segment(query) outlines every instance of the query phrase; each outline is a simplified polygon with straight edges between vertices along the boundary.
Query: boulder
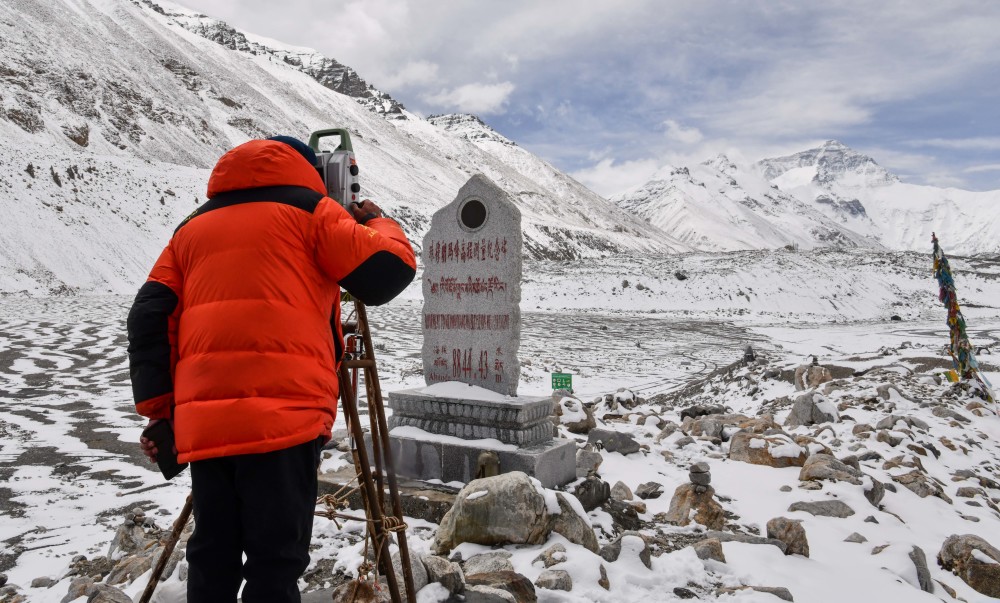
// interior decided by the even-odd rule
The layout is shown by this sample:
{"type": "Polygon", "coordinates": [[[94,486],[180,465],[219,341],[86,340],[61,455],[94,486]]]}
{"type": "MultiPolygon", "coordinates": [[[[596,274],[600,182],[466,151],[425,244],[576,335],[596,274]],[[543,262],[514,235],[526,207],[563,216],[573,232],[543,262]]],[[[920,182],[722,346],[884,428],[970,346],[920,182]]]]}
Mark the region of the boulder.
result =
{"type": "Polygon", "coordinates": [[[714,560],[722,563],[726,563],[726,559],[724,553],[721,541],[715,538],[707,538],[692,545],[699,559],[706,560],[714,560]]]}
{"type": "Polygon", "coordinates": [[[133,603],[132,598],[117,588],[103,584],[97,584],[96,589],[88,596],[87,603],[133,603]]]}
{"type": "Polygon", "coordinates": [[[611,499],[605,503],[604,508],[612,517],[613,524],[618,531],[630,531],[639,530],[642,524],[638,517],[637,509],[631,504],[611,499]]]}
{"type": "Polygon", "coordinates": [[[594,475],[587,478],[575,488],[574,493],[582,505],[585,511],[589,512],[603,505],[610,497],[610,485],[594,475]]]}
{"type": "Polygon", "coordinates": [[[555,570],[545,569],[535,581],[535,587],[551,590],[571,591],[573,586],[570,574],[564,570],[555,570]]]}
{"type": "Polygon", "coordinates": [[[564,545],[560,543],[556,543],[544,551],[537,557],[533,560],[533,564],[540,562],[544,565],[545,568],[549,568],[556,564],[561,563],[567,560],[567,551],[564,545]]]}
{"type": "Polygon", "coordinates": [[[662,494],[663,490],[663,486],[660,482],[646,482],[638,486],[635,493],[639,498],[645,500],[659,498],[662,494]]]}
{"type": "Polygon", "coordinates": [[[776,547],[784,554],[787,549],[786,543],[776,539],[750,535],[746,534],[710,530],[704,534],[708,538],[718,539],[721,542],[739,542],[749,544],[771,545],[776,547]]]}
{"type": "Polygon", "coordinates": [[[332,594],[332,603],[390,603],[391,599],[387,589],[376,590],[369,582],[355,580],[351,580],[336,587],[332,594]]]}
{"type": "Polygon", "coordinates": [[[725,525],[725,517],[723,507],[714,498],[714,489],[710,486],[698,486],[694,484],[683,484],[676,489],[666,516],[667,521],[676,525],[685,526],[692,522],[692,512],[694,512],[694,521],[712,530],[721,530],[725,525]]]}
{"type": "Polygon", "coordinates": [[[733,434],[730,444],[729,458],[733,460],[779,468],[795,466],[802,467],[808,455],[807,451],[796,443],[786,434],[759,435],[743,431],[733,434]]]}
{"type": "Polygon", "coordinates": [[[528,578],[513,571],[501,571],[496,572],[466,575],[466,601],[475,601],[475,587],[485,587],[506,592],[513,596],[515,603],[535,603],[537,599],[534,586],[528,578]],[[470,598],[470,590],[474,592],[470,598]]]}
{"type": "Polygon", "coordinates": [[[457,495],[454,505],[441,520],[432,548],[436,554],[446,554],[457,545],[464,542],[488,545],[519,544],[542,544],[554,530],[575,543],[595,551],[597,547],[596,537],[580,503],[569,494],[544,490],[537,482],[522,472],[511,472],[495,476],[471,481],[457,495]],[[559,512],[549,511],[551,502],[558,504],[559,512]]]}
{"type": "Polygon", "coordinates": [[[421,560],[426,570],[428,581],[431,583],[440,583],[452,594],[460,593],[464,587],[464,574],[460,565],[442,557],[433,555],[426,555],[421,560]]]}
{"type": "MultiPolygon", "coordinates": [[[[428,576],[425,565],[421,559],[422,555],[411,552],[409,557],[411,576],[413,580],[414,588],[414,592],[419,592],[422,588],[428,584],[428,576]]],[[[401,557],[398,551],[392,554],[391,559],[396,579],[397,584],[404,599],[406,598],[406,590],[401,557]]],[[[388,581],[383,575],[378,579],[383,588],[387,588],[388,581]]]]}
{"type": "Polygon", "coordinates": [[[950,535],[944,542],[937,558],[939,565],[957,575],[972,588],[982,594],[992,597],[1000,598],[1000,551],[982,538],[975,535],[950,535]]]}
{"type": "Polygon", "coordinates": [[[857,485],[861,485],[860,472],[851,466],[844,463],[830,455],[820,453],[809,456],[806,460],[798,476],[801,481],[819,481],[823,480],[848,482],[857,485]]]}
{"type": "Polygon", "coordinates": [[[908,473],[897,475],[891,475],[892,480],[902,485],[922,498],[930,496],[934,496],[939,498],[950,504],[954,502],[945,494],[941,485],[923,473],[918,469],[914,469],[908,473]]]}
{"type": "Polygon", "coordinates": [[[623,455],[631,454],[640,451],[640,446],[636,440],[630,435],[625,433],[602,429],[592,429],[588,436],[588,442],[593,445],[608,452],[618,452],[623,455]]]}
{"type": "Polygon", "coordinates": [[[796,368],[794,375],[794,384],[796,390],[801,391],[815,388],[822,384],[833,380],[832,373],[825,367],[814,365],[804,365],[796,368]]]}
{"type": "Polygon", "coordinates": [[[571,397],[562,397],[555,406],[554,413],[558,419],[559,423],[571,433],[578,434],[587,434],[597,426],[596,420],[590,407],[584,404],[578,399],[571,397]]]}
{"type": "Polygon", "coordinates": [[[514,595],[507,591],[502,589],[483,585],[469,585],[464,592],[462,600],[466,603],[518,603],[514,595]]]}
{"type": "Polygon", "coordinates": [[[787,588],[783,587],[749,586],[741,586],[739,587],[722,587],[717,589],[716,593],[720,595],[736,594],[742,591],[751,591],[765,593],[772,595],[781,600],[789,602],[794,602],[793,596],[787,588]]]}
{"type": "Polygon", "coordinates": [[[784,423],[785,427],[792,428],[817,424],[838,422],[839,416],[836,406],[824,396],[814,392],[807,392],[796,399],[789,414],[784,423]]]}
{"type": "Polygon", "coordinates": [[[800,520],[795,520],[782,517],[770,519],[766,525],[767,537],[782,541],[786,544],[785,555],[799,554],[805,557],[809,557],[809,546],[805,531],[800,520]]]}
{"type": "Polygon", "coordinates": [[[620,501],[631,501],[634,497],[632,491],[623,482],[619,481],[611,488],[611,498],[620,501]]]}
{"type": "Polygon", "coordinates": [[[577,451],[576,459],[577,477],[587,477],[591,475],[596,474],[603,461],[601,453],[592,449],[590,445],[577,451]]]}
{"type": "Polygon", "coordinates": [[[463,573],[466,575],[499,572],[500,571],[515,571],[510,561],[512,555],[510,552],[501,550],[478,554],[470,558],[462,563],[463,573]]]}
{"type": "Polygon", "coordinates": [[[855,511],[843,501],[835,500],[826,500],[828,501],[810,502],[797,502],[790,505],[788,512],[800,511],[804,511],[813,515],[826,517],[845,518],[854,515],[855,511]]]}
{"type": "Polygon", "coordinates": [[[857,543],[864,543],[868,541],[866,537],[856,532],[854,532],[844,539],[844,542],[857,543]]]}
{"type": "Polygon", "coordinates": [[[927,563],[926,555],[920,547],[913,545],[908,557],[913,563],[917,573],[917,577],[919,586],[922,591],[930,593],[934,592],[933,583],[927,563]]]}
{"type": "Polygon", "coordinates": [[[545,497],[524,472],[511,472],[491,477],[473,480],[458,493],[454,505],[443,517],[434,540],[433,551],[438,554],[445,554],[460,543],[467,542],[487,545],[510,544],[541,544],[546,540],[550,531],[549,518],[545,497]]]}
{"type": "Polygon", "coordinates": [[[879,481],[868,475],[863,475],[862,481],[864,489],[864,494],[866,498],[874,507],[878,508],[881,501],[884,497],[887,488],[879,481]]]}
{"type": "Polygon", "coordinates": [[[97,591],[96,585],[92,577],[88,576],[78,576],[71,580],[67,594],[62,599],[60,603],[67,603],[84,596],[88,596],[92,593],[97,591]]]}
{"type": "Polygon", "coordinates": [[[724,406],[720,405],[712,405],[706,404],[704,405],[695,405],[681,410],[680,415],[680,419],[683,420],[688,417],[695,418],[708,415],[717,414],[725,414],[726,410],[724,406]]]}

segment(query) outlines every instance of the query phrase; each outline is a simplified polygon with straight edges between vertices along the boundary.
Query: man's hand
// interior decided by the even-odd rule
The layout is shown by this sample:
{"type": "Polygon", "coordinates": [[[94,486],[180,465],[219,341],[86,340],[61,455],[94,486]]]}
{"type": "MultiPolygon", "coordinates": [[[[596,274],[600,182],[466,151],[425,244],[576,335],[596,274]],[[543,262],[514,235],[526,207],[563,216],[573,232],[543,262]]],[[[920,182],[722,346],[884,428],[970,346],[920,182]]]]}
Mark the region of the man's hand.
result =
{"type": "MultiPolygon", "coordinates": [[[[146,455],[151,463],[157,463],[157,458],[158,450],[154,441],[144,436],[141,436],[139,441],[141,449],[144,455],[146,455]]],[[[147,429],[163,420],[161,419],[150,419],[146,427],[147,429]]],[[[176,455],[176,445],[173,451],[176,455]]],[[[173,426],[173,421],[171,420],[171,429],[173,426]]]]}
{"type": "Polygon", "coordinates": [[[350,207],[352,215],[358,223],[363,224],[369,220],[383,216],[382,210],[373,202],[367,199],[359,203],[352,203],[350,207]]]}

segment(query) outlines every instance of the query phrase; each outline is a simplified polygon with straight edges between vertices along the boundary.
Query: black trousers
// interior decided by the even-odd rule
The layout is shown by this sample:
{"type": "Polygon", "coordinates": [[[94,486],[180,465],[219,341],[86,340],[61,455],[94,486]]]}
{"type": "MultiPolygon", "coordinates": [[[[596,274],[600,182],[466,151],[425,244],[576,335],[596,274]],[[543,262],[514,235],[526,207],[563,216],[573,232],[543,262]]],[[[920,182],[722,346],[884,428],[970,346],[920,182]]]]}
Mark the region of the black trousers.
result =
{"type": "Polygon", "coordinates": [[[322,441],[318,439],[293,447],[267,453],[216,458],[193,462],[191,468],[195,530],[187,547],[189,603],[232,603],[236,601],[241,581],[247,580],[242,595],[243,603],[300,603],[297,580],[307,567],[317,489],[317,470],[322,441]]]}

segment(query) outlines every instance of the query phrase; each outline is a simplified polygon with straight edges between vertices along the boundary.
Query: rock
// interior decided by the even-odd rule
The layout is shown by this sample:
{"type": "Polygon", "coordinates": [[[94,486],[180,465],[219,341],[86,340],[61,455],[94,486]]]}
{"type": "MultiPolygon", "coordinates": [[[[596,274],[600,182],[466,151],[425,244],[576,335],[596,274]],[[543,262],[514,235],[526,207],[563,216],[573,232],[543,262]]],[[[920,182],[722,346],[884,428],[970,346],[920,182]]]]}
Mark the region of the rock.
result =
{"type": "Polygon", "coordinates": [[[610,486],[598,477],[591,476],[586,479],[575,488],[574,493],[582,505],[585,511],[589,512],[603,505],[610,497],[610,486]]]}
{"type": "Polygon", "coordinates": [[[805,365],[797,368],[794,374],[794,384],[797,391],[812,389],[817,387],[822,384],[833,380],[832,374],[827,368],[816,365],[805,365]]]}
{"type": "Polygon", "coordinates": [[[589,449],[593,447],[588,445],[583,449],[578,450],[576,458],[577,477],[587,477],[591,475],[595,475],[603,461],[603,456],[595,450],[589,449]]]}
{"type": "Polygon", "coordinates": [[[944,542],[937,558],[939,565],[957,575],[972,588],[978,592],[987,596],[1000,598],[1000,551],[978,535],[950,535],[944,542]]]}
{"type": "Polygon", "coordinates": [[[127,595],[122,591],[117,588],[103,584],[97,584],[96,589],[88,596],[87,603],[133,603],[132,598],[127,595]]]}
{"type": "Polygon", "coordinates": [[[792,428],[817,424],[837,422],[840,418],[835,405],[824,396],[814,392],[807,392],[796,399],[789,414],[784,423],[785,427],[792,428]]]}
{"type": "Polygon", "coordinates": [[[896,482],[904,486],[922,498],[929,496],[935,496],[951,504],[954,502],[944,492],[941,486],[931,478],[922,473],[919,469],[915,469],[908,473],[900,475],[891,475],[891,478],[896,482]]]}
{"type": "Polygon", "coordinates": [[[610,590],[610,585],[607,574],[606,569],[603,564],[599,566],[600,576],[598,580],[598,585],[606,590],[610,590]]]}
{"type": "Polygon", "coordinates": [[[611,498],[621,501],[628,501],[633,499],[632,491],[623,482],[619,481],[611,488],[611,498]]]}
{"type": "Polygon", "coordinates": [[[141,527],[134,524],[132,520],[127,519],[118,527],[110,545],[107,555],[109,559],[116,560],[126,555],[145,549],[146,545],[149,540],[141,527]]]}
{"type": "Polygon", "coordinates": [[[445,554],[460,543],[467,542],[486,545],[509,544],[542,544],[550,534],[549,518],[545,498],[525,473],[516,471],[486,478],[476,479],[468,483],[457,495],[454,505],[443,517],[436,534],[432,550],[437,554],[445,554]]]}
{"type": "Polygon", "coordinates": [[[711,473],[690,473],[689,475],[690,483],[701,486],[709,486],[711,483],[711,473]]]}
{"type": "Polygon", "coordinates": [[[466,601],[475,601],[474,596],[470,596],[471,587],[483,586],[504,591],[512,595],[516,603],[535,603],[537,599],[534,586],[528,578],[513,571],[500,571],[494,572],[466,575],[466,601]]]}
{"type": "Polygon", "coordinates": [[[932,414],[937,417],[944,418],[950,418],[960,422],[961,423],[971,423],[971,420],[958,412],[942,406],[935,406],[932,410],[932,414]]]}
{"type": "Polygon", "coordinates": [[[739,542],[749,544],[763,544],[775,546],[784,554],[787,549],[786,543],[776,539],[750,535],[746,534],[710,530],[705,533],[705,537],[717,539],[721,542],[739,542]]]}
{"type": "Polygon", "coordinates": [[[600,549],[599,553],[602,558],[609,562],[616,562],[623,553],[627,558],[636,557],[649,569],[651,569],[651,552],[648,544],[645,538],[637,532],[629,531],[622,534],[616,540],[600,549]]]}
{"type": "MultiPolygon", "coordinates": [[[[413,592],[417,593],[428,584],[427,575],[427,569],[424,565],[423,559],[424,555],[416,554],[412,551],[410,553],[410,577],[413,578],[413,592]]],[[[399,587],[399,594],[406,600],[406,581],[403,577],[403,559],[399,555],[399,551],[395,551],[392,555],[392,568],[396,575],[396,583],[399,587]]],[[[379,578],[379,582],[384,588],[388,588],[389,581],[383,576],[379,578]]]]}
{"type": "Polygon", "coordinates": [[[844,542],[857,543],[864,543],[868,541],[866,537],[856,532],[854,532],[845,538],[844,542]]]}
{"type": "Polygon", "coordinates": [[[580,545],[593,552],[597,552],[599,545],[594,531],[581,505],[574,505],[570,499],[572,495],[558,491],[555,495],[561,512],[551,517],[550,524],[550,530],[563,536],[572,543],[580,545]]]}
{"type": "Polygon", "coordinates": [[[808,455],[807,451],[797,444],[787,434],[758,435],[742,431],[733,435],[730,443],[729,458],[733,460],[779,468],[795,466],[802,467],[808,455]]]}
{"type": "Polygon", "coordinates": [[[575,398],[567,396],[562,398],[554,405],[554,413],[557,418],[559,423],[571,433],[578,434],[587,434],[598,425],[597,424],[592,409],[575,398]]]}
{"type": "Polygon", "coordinates": [[[798,476],[801,481],[815,481],[828,480],[836,482],[841,481],[861,486],[860,472],[852,467],[827,454],[813,454],[807,458],[798,476]]]}
{"type": "Polygon", "coordinates": [[[924,421],[915,417],[891,414],[878,422],[875,427],[878,430],[892,430],[897,429],[897,423],[902,422],[909,428],[913,428],[925,430],[929,430],[929,425],[924,421]]]}
{"type": "Polygon", "coordinates": [[[387,589],[376,590],[371,583],[357,580],[352,580],[336,587],[332,594],[332,599],[333,603],[389,603],[390,599],[389,593],[387,589]]]}
{"type": "Polygon", "coordinates": [[[442,584],[451,594],[460,593],[464,587],[464,574],[462,569],[459,564],[448,560],[442,557],[433,555],[429,555],[422,558],[421,560],[426,570],[428,581],[442,584]]]}
{"type": "Polygon", "coordinates": [[[572,579],[569,573],[564,570],[550,570],[548,569],[541,572],[541,573],[534,583],[536,587],[552,590],[572,591],[572,579]]]}
{"type": "Polygon", "coordinates": [[[899,436],[899,432],[892,432],[885,430],[879,430],[876,435],[876,440],[880,442],[888,444],[892,447],[896,447],[903,441],[903,437],[899,436]]]}
{"type": "Polygon", "coordinates": [[[533,560],[533,564],[541,561],[546,569],[552,566],[567,560],[567,552],[565,546],[560,543],[556,543],[547,549],[533,560]]]}
{"type": "Polygon", "coordinates": [[[656,499],[662,495],[663,489],[663,484],[656,482],[647,482],[638,486],[636,490],[636,496],[643,500],[656,499]]]}
{"type": "Polygon", "coordinates": [[[0,587],[2,587],[6,585],[8,580],[8,576],[4,573],[0,572],[0,587]]]}
{"type": "Polygon", "coordinates": [[[151,569],[155,558],[159,557],[160,549],[156,548],[152,555],[148,554],[143,555],[139,554],[122,558],[107,576],[105,582],[110,585],[116,585],[133,581],[142,574],[151,569]]]}
{"type": "Polygon", "coordinates": [[[693,599],[697,598],[697,594],[689,589],[681,587],[675,587],[673,590],[674,595],[681,599],[693,599]]]}
{"type": "Polygon", "coordinates": [[[611,499],[605,503],[604,508],[611,516],[615,527],[620,531],[634,531],[641,529],[641,522],[638,517],[636,509],[627,503],[611,499]]]}
{"type": "Polygon", "coordinates": [[[631,454],[640,451],[640,446],[633,437],[625,433],[618,432],[602,429],[595,429],[590,431],[588,438],[588,442],[608,452],[618,452],[623,455],[631,454]]]}
{"type": "Polygon", "coordinates": [[[675,423],[667,422],[662,428],[660,432],[654,437],[654,442],[658,444],[662,442],[662,440],[668,437],[673,434],[677,430],[679,426],[675,423]]]}
{"type": "Polygon", "coordinates": [[[694,510],[694,521],[705,526],[709,529],[720,530],[725,526],[725,518],[722,506],[714,499],[714,489],[710,486],[696,486],[692,484],[684,484],[676,488],[665,520],[676,525],[685,526],[692,522],[691,514],[694,510]],[[698,492],[697,488],[704,488],[705,492],[698,492]]]}
{"type": "Polygon", "coordinates": [[[696,418],[708,415],[717,414],[725,414],[726,410],[724,406],[720,405],[695,405],[681,410],[680,415],[680,419],[683,421],[686,417],[696,418]]]}
{"type": "Polygon", "coordinates": [[[816,516],[844,518],[854,515],[855,511],[842,501],[836,500],[826,500],[828,501],[810,502],[797,502],[790,505],[788,512],[800,511],[804,511],[816,516]]]}
{"type": "Polygon", "coordinates": [[[517,603],[516,598],[510,593],[502,589],[487,586],[471,585],[466,588],[463,599],[467,603],[517,603]]]}
{"type": "Polygon", "coordinates": [[[809,546],[805,531],[800,520],[794,520],[782,517],[770,519],[766,525],[767,537],[782,541],[786,544],[785,555],[799,554],[805,557],[809,557],[809,546]]]}
{"type": "Polygon", "coordinates": [[[673,443],[676,448],[683,448],[694,443],[695,439],[689,436],[685,436],[680,438],[673,443]]]}
{"type": "Polygon", "coordinates": [[[483,553],[476,555],[461,564],[465,575],[496,572],[501,571],[515,571],[510,561],[511,553],[507,551],[490,551],[492,552],[483,553]]]}
{"type": "Polygon", "coordinates": [[[864,490],[864,494],[866,498],[874,507],[878,508],[881,501],[884,497],[886,489],[884,485],[879,481],[868,475],[864,475],[863,480],[864,490]]]}
{"type": "Polygon", "coordinates": [[[68,603],[80,597],[87,596],[93,592],[97,591],[93,578],[86,576],[79,576],[71,580],[67,594],[62,599],[60,603],[68,603]]]}
{"type": "Polygon", "coordinates": [[[32,580],[30,584],[31,588],[50,588],[58,582],[58,581],[50,577],[39,577],[32,580]]]}
{"type": "Polygon", "coordinates": [[[924,592],[933,593],[934,589],[933,584],[924,551],[919,547],[914,545],[909,555],[909,557],[913,563],[917,573],[919,586],[924,592]]]}
{"type": "Polygon", "coordinates": [[[790,492],[793,490],[791,486],[785,485],[784,485],[779,488],[779,491],[784,492],[790,492]]]}
{"type": "Polygon", "coordinates": [[[699,559],[706,560],[711,559],[722,563],[726,563],[723,548],[721,543],[718,539],[712,538],[709,538],[696,542],[693,547],[699,559]]]}
{"type": "Polygon", "coordinates": [[[956,493],[956,497],[969,498],[974,498],[982,493],[980,489],[972,487],[959,487],[956,493]]]}
{"type": "Polygon", "coordinates": [[[852,429],[852,434],[857,436],[871,432],[875,431],[874,427],[868,424],[859,423],[855,425],[852,429]]]}

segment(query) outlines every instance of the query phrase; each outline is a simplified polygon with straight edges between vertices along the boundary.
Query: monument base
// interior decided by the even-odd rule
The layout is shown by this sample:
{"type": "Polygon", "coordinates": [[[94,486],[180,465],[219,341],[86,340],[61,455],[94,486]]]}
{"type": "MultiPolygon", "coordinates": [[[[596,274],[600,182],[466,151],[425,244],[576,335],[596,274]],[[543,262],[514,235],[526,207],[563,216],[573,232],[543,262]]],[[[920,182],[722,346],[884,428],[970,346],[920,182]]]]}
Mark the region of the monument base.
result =
{"type": "MultiPolygon", "coordinates": [[[[445,483],[456,482],[468,483],[474,479],[480,454],[487,450],[496,452],[499,458],[500,473],[521,471],[539,480],[545,488],[554,488],[576,480],[576,443],[572,440],[556,438],[544,443],[526,447],[508,446],[496,441],[467,440],[425,433],[427,437],[421,437],[420,430],[410,427],[393,429],[389,434],[396,474],[403,477],[421,480],[440,480],[445,483]]],[[[370,439],[366,437],[367,443],[370,451],[370,439]]]]}

